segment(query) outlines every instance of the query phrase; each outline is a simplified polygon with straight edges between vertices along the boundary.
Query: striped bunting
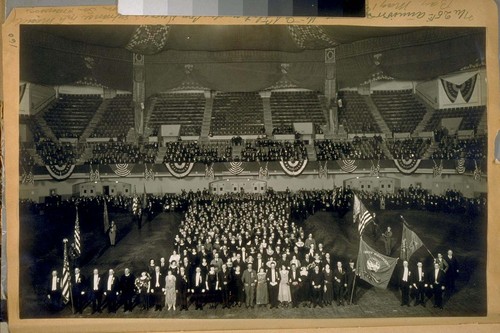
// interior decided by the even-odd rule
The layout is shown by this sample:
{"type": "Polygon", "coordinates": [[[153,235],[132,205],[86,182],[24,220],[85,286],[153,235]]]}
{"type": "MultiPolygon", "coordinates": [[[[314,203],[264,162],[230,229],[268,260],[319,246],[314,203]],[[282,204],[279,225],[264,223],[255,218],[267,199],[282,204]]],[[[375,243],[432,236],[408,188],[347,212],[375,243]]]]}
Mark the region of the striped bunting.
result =
{"type": "Polygon", "coordinates": [[[230,167],[229,165],[228,170],[231,174],[236,175],[237,175],[244,171],[244,167],[243,169],[242,166],[243,162],[230,162],[230,167]]]}
{"type": "Polygon", "coordinates": [[[456,163],[457,163],[456,170],[458,174],[464,174],[466,170],[465,165],[465,158],[462,158],[458,159],[456,163]]]}
{"type": "Polygon", "coordinates": [[[357,168],[357,165],[355,165],[356,160],[341,160],[336,162],[338,163],[338,164],[342,171],[343,170],[345,172],[350,173],[354,172],[357,168]]]}
{"type": "Polygon", "coordinates": [[[294,177],[300,175],[306,167],[308,160],[306,159],[303,160],[287,161],[281,161],[279,162],[283,170],[288,176],[292,176],[294,177]]]}
{"type": "Polygon", "coordinates": [[[126,177],[130,174],[132,170],[134,165],[132,164],[117,164],[113,165],[110,165],[111,168],[115,174],[121,177],[126,177]]]}
{"type": "Polygon", "coordinates": [[[168,170],[171,175],[177,178],[183,178],[189,175],[194,165],[194,163],[189,163],[185,162],[181,163],[175,163],[169,162],[171,163],[164,163],[164,164],[168,170]]]}
{"type": "Polygon", "coordinates": [[[61,166],[57,165],[46,165],[46,168],[51,177],[56,180],[61,181],[65,180],[69,178],[73,172],[75,165],[73,164],[66,164],[61,166]]]}
{"type": "Polygon", "coordinates": [[[74,231],[74,240],[75,252],[78,257],[81,256],[82,250],[81,238],[80,231],[79,220],[78,207],[76,207],[76,217],[74,231]]]}
{"type": "Polygon", "coordinates": [[[415,172],[418,168],[420,164],[421,160],[419,159],[393,159],[394,162],[399,171],[404,174],[411,174],[415,172]]]}

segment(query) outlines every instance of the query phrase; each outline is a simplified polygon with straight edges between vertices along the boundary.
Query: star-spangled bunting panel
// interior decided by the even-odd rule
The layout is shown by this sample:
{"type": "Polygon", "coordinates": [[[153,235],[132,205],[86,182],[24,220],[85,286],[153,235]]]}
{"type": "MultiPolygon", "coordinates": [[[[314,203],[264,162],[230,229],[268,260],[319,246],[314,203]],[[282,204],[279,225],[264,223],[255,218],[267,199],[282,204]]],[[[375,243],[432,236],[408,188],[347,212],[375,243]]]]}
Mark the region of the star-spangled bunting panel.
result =
{"type": "Polygon", "coordinates": [[[460,92],[464,100],[468,103],[470,100],[474,91],[475,86],[477,79],[478,74],[476,74],[465,81],[461,84],[455,84],[444,79],[441,79],[442,86],[449,100],[453,103],[456,101],[459,92],[460,92]]]}

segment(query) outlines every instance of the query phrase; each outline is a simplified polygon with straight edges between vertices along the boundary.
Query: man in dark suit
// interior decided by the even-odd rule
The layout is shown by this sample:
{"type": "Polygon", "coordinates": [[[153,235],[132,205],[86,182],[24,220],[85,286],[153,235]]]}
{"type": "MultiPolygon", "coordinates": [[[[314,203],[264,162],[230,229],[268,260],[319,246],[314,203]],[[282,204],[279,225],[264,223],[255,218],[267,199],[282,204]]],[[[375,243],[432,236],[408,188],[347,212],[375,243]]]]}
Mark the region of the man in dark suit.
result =
{"type": "Polygon", "coordinates": [[[347,285],[346,292],[348,300],[348,304],[351,304],[351,298],[352,300],[352,304],[356,304],[356,287],[355,283],[356,275],[356,269],[354,263],[353,259],[349,260],[349,266],[346,270],[346,277],[347,285]],[[351,296],[352,293],[352,298],[351,296]]]}
{"type": "Polygon", "coordinates": [[[82,313],[85,302],[86,291],[85,284],[85,277],[81,273],[79,268],[75,268],[74,272],[75,272],[74,276],[72,279],[72,285],[71,287],[73,300],[76,313],[82,313]]]}
{"type": "Polygon", "coordinates": [[[448,250],[447,255],[445,258],[448,264],[448,271],[446,275],[446,282],[448,291],[450,294],[454,292],[456,288],[455,287],[455,283],[457,276],[458,278],[459,270],[459,265],[457,260],[453,253],[452,249],[448,250]]]}
{"type": "Polygon", "coordinates": [[[425,293],[426,289],[428,286],[426,278],[426,275],[423,269],[423,265],[421,261],[420,260],[417,264],[417,268],[414,275],[413,280],[413,286],[415,293],[415,303],[414,305],[416,306],[420,304],[425,307],[425,293]]]}
{"type": "Polygon", "coordinates": [[[310,281],[311,285],[311,289],[312,293],[311,298],[311,303],[310,307],[314,307],[318,306],[323,307],[322,302],[323,285],[324,279],[323,275],[320,271],[319,266],[314,266],[314,270],[311,275],[310,281]]]}
{"type": "Polygon", "coordinates": [[[279,274],[276,268],[276,262],[272,261],[271,261],[270,265],[270,269],[268,270],[266,274],[266,278],[268,285],[268,292],[269,296],[270,308],[277,308],[278,306],[279,281],[279,274]]]}
{"type": "Polygon", "coordinates": [[[300,285],[302,281],[296,265],[295,263],[292,263],[291,268],[289,275],[289,282],[291,291],[292,301],[292,307],[297,308],[298,308],[299,300],[299,293],[300,285]]]}
{"type": "Polygon", "coordinates": [[[164,289],[162,286],[164,285],[164,280],[163,276],[160,271],[160,267],[156,265],[155,270],[155,271],[151,277],[151,284],[150,291],[152,298],[152,302],[150,302],[155,304],[155,311],[161,311],[162,309],[162,297],[164,289]]]}
{"type": "Polygon", "coordinates": [[[201,273],[201,269],[200,267],[196,267],[196,269],[191,281],[191,292],[193,296],[195,304],[195,310],[199,310],[198,309],[202,310],[203,308],[203,297],[206,290],[205,289],[205,283],[206,277],[201,273]]]}
{"type": "Polygon", "coordinates": [[[245,270],[242,274],[242,281],[244,286],[246,307],[249,308],[254,306],[256,288],[257,280],[257,273],[252,267],[252,263],[248,263],[247,266],[247,270],[245,270]]]}
{"type": "Polygon", "coordinates": [[[337,264],[337,266],[334,270],[333,275],[334,279],[333,284],[334,295],[336,298],[337,302],[337,306],[344,305],[345,290],[347,286],[346,275],[346,271],[343,269],[342,264],[339,260],[337,264]]]}
{"type": "Polygon", "coordinates": [[[49,309],[52,311],[57,311],[61,309],[61,298],[62,294],[61,285],[61,280],[58,276],[57,270],[53,270],[47,287],[47,297],[49,301],[49,309]]]}
{"type": "Polygon", "coordinates": [[[125,268],[124,273],[121,278],[120,281],[121,296],[122,296],[124,307],[124,312],[132,311],[133,307],[133,298],[135,294],[135,276],[131,273],[129,268],[125,268]]]}
{"type": "Polygon", "coordinates": [[[116,307],[117,299],[119,291],[119,283],[118,279],[114,275],[114,270],[110,269],[106,278],[104,282],[105,284],[104,290],[104,294],[107,304],[108,309],[108,313],[116,313],[116,307]]]}
{"type": "Polygon", "coordinates": [[[438,261],[436,262],[433,269],[429,275],[429,285],[433,292],[434,296],[434,307],[439,307],[441,310],[443,307],[443,293],[445,289],[445,275],[442,269],[440,269],[438,261]]]}
{"type": "Polygon", "coordinates": [[[404,260],[406,261],[403,261],[403,266],[399,273],[399,286],[401,290],[401,306],[410,306],[409,300],[410,296],[410,288],[412,288],[412,274],[408,266],[408,261],[404,260]]]}
{"type": "Polygon", "coordinates": [[[179,270],[179,275],[176,280],[177,299],[180,309],[180,311],[184,310],[188,310],[187,296],[188,292],[188,280],[186,274],[186,268],[182,266],[181,266],[179,270]]]}
{"type": "Polygon", "coordinates": [[[102,281],[97,268],[95,268],[92,275],[89,279],[89,292],[90,300],[92,304],[92,315],[96,312],[101,312],[101,305],[103,288],[102,281]]]}
{"type": "Polygon", "coordinates": [[[218,272],[219,275],[220,287],[222,294],[223,309],[225,308],[229,308],[229,295],[230,279],[231,277],[230,272],[227,266],[227,264],[223,264],[220,272],[218,272]]]}

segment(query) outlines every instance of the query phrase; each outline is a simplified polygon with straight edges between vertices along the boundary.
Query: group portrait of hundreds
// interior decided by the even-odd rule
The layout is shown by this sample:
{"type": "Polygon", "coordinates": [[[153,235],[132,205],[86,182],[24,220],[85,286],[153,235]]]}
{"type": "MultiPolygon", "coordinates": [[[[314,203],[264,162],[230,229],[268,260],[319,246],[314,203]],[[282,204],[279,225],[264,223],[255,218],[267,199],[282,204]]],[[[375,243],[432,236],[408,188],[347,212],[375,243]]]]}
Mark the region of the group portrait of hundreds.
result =
{"type": "Polygon", "coordinates": [[[487,157],[485,28],[366,28],[353,26],[275,25],[163,25],[71,26],[21,25],[19,128],[20,318],[352,318],[486,316],[487,157]]]}

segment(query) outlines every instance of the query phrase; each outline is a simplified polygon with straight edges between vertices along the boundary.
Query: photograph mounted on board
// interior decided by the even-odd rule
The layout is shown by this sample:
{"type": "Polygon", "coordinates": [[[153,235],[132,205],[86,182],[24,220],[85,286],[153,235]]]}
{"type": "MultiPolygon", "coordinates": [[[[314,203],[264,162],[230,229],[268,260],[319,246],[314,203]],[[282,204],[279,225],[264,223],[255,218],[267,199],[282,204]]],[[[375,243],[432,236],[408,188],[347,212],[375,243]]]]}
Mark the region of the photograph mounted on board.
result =
{"type": "Polygon", "coordinates": [[[443,317],[486,317],[487,159],[486,29],[461,27],[375,27],[320,25],[20,25],[19,172],[19,258],[20,318],[202,318],[243,319],[443,317]]]}

